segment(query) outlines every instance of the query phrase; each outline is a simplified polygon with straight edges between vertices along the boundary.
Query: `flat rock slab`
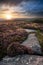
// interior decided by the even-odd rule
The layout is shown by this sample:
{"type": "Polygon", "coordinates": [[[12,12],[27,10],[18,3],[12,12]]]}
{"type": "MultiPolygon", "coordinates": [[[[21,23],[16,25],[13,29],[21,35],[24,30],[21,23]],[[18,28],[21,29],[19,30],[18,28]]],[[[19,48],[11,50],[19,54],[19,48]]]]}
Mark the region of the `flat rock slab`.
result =
{"type": "Polygon", "coordinates": [[[31,47],[33,51],[35,51],[37,53],[41,53],[41,46],[40,48],[39,42],[35,34],[36,33],[31,33],[30,35],[29,33],[27,40],[26,40],[21,44],[27,47],[31,47]]]}
{"type": "Polygon", "coordinates": [[[36,30],[30,29],[24,29],[25,31],[29,33],[30,32],[36,32],[36,30]]]}
{"type": "Polygon", "coordinates": [[[25,40],[22,44],[22,45],[26,45],[27,47],[31,47],[35,45],[38,45],[39,47],[39,42],[36,36],[35,37],[35,33],[31,34],[29,34],[27,40],[25,40]]]}
{"type": "Polygon", "coordinates": [[[0,61],[0,65],[43,65],[43,57],[41,56],[28,55],[24,55],[20,56],[20,55],[12,58],[6,57],[2,59],[4,60],[0,61]]]}

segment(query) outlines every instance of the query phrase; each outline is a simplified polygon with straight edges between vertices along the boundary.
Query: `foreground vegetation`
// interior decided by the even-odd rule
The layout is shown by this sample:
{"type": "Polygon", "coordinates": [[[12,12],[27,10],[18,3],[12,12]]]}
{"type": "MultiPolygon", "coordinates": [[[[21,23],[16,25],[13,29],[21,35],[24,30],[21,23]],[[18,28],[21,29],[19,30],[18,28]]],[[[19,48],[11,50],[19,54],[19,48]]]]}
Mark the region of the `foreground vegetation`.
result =
{"type": "Polygon", "coordinates": [[[40,44],[42,52],[43,52],[43,31],[42,33],[39,29],[36,34],[40,44]]]}
{"type": "MultiPolygon", "coordinates": [[[[28,36],[28,34],[29,34],[31,33],[27,33],[24,29],[37,29],[38,30],[38,29],[42,31],[43,31],[43,24],[41,23],[31,22],[21,21],[17,21],[11,20],[13,21],[9,21],[1,22],[0,25],[0,59],[5,56],[7,55],[10,56],[14,56],[14,55],[27,53],[30,54],[28,53],[33,54],[34,54],[34,53],[31,48],[27,48],[27,47],[20,44],[24,41],[25,41],[28,36]],[[12,49],[13,49],[13,50],[12,51],[12,49]]],[[[41,31],[37,31],[37,36],[41,46],[42,52],[43,50],[43,33],[39,32],[41,31]]]]}

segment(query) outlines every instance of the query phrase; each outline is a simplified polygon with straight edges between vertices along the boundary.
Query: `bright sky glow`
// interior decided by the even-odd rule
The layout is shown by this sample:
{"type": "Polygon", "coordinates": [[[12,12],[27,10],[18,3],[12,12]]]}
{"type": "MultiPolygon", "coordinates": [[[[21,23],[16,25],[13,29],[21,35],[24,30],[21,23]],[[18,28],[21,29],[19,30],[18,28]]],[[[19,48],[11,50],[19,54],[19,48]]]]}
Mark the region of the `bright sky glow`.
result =
{"type": "Polygon", "coordinates": [[[0,3],[0,18],[6,19],[19,18],[35,18],[36,17],[37,18],[42,17],[43,19],[43,1],[41,0],[8,0],[6,1],[2,0],[4,1],[1,0],[0,2],[4,2],[2,3],[0,3]],[[8,1],[8,5],[7,3],[8,1]],[[15,4],[16,4],[16,5],[15,6],[15,4]]]}

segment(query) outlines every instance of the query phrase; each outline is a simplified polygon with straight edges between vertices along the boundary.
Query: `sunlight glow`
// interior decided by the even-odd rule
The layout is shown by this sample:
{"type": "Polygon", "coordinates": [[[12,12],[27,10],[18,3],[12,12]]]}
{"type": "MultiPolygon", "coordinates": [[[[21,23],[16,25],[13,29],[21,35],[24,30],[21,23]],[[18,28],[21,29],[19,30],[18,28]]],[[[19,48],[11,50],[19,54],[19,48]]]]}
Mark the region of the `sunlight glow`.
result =
{"type": "Polygon", "coordinates": [[[5,14],[5,19],[9,20],[13,18],[12,17],[11,14],[5,14]]]}

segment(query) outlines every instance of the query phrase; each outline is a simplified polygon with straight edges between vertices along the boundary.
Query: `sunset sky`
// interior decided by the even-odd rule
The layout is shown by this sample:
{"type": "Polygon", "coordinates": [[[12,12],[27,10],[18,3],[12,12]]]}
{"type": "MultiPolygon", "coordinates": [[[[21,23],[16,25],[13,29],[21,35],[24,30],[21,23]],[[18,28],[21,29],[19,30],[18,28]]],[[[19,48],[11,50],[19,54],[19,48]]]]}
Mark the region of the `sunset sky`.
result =
{"type": "Polygon", "coordinates": [[[5,18],[10,18],[8,19],[13,18],[40,18],[38,17],[43,18],[43,0],[0,0],[0,18],[7,19],[5,18]]]}

